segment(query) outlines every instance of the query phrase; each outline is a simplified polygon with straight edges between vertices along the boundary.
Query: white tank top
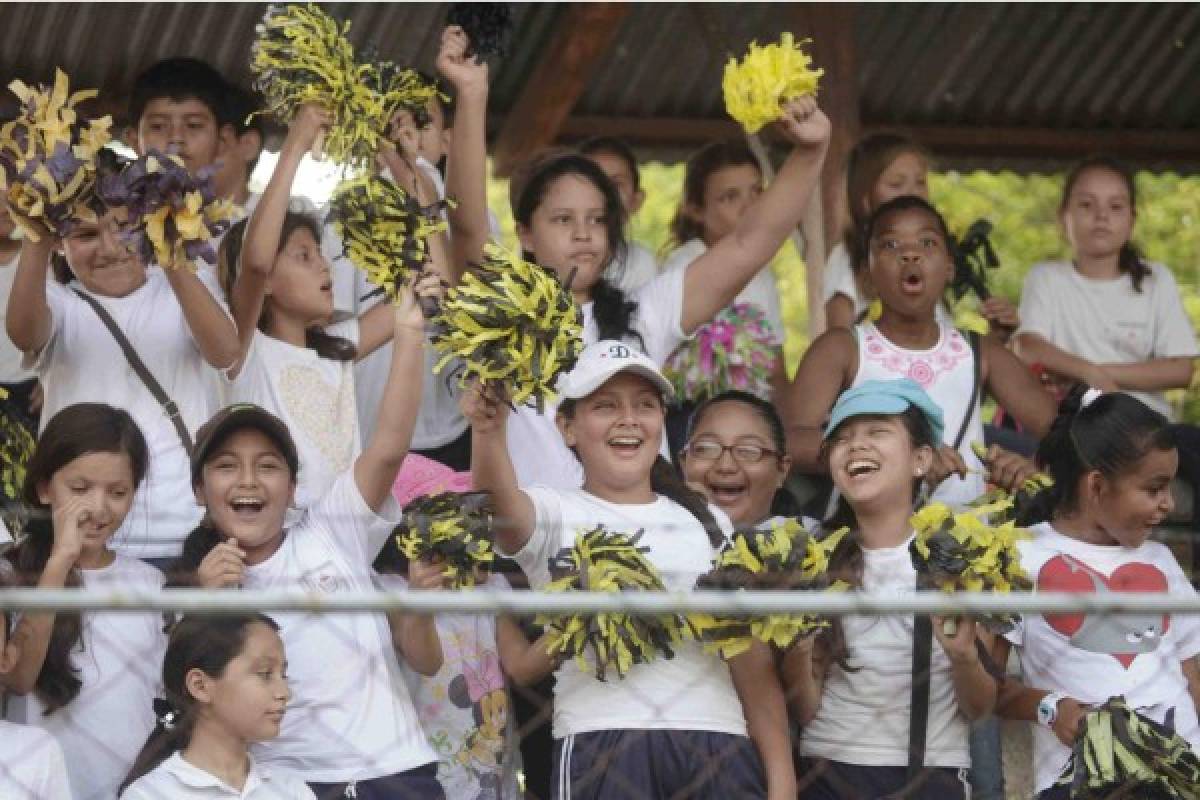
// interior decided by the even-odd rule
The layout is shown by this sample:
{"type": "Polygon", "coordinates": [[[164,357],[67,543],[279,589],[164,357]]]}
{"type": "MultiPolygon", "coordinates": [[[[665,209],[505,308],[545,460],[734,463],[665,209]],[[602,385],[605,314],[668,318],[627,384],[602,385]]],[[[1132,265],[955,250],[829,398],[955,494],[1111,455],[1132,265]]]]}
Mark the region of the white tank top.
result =
{"type": "Polygon", "coordinates": [[[939,320],[940,338],[931,350],[911,350],[898,347],[883,336],[872,322],[866,321],[854,328],[858,345],[858,370],[851,387],[869,380],[892,380],[906,376],[919,384],[944,413],[944,444],[952,446],[966,415],[971,414],[959,451],[968,467],[972,469],[965,480],[955,476],[948,478],[936,488],[930,500],[943,502],[954,508],[962,508],[985,491],[984,467],[971,448],[971,442],[984,442],[980,399],[969,408],[974,382],[974,357],[969,343],[965,336],[947,322],[939,320]]]}

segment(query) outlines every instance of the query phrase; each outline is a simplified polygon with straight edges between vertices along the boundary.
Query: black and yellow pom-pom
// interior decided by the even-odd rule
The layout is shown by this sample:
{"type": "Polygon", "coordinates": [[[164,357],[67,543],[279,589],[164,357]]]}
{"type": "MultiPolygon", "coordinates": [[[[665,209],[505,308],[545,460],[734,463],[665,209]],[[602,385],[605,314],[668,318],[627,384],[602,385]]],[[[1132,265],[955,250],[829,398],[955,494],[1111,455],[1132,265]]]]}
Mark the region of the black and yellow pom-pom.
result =
{"type": "Polygon", "coordinates": [[[368,85],[380,97],[383,130],[388,131],[393,116],[399,111],[406,110],[411,113],[417,128],[426,128],[430,123],[429,103],[436,98],[445,99],[434,84],[427,81],[416,70],[400,67],[389,60],[369,63],[365,75],[368,85]]]}
{"type": "MultiPolygon", "coordinates": [[[[795,519],[787,519],[765,530],[738,531],[717,559],[716,567],[697,581],[697,588],[731,590],[840,590],[848,587],[844,582],[831,580],[828,570],[831,553],[848,532],[845,527],[821,538],[806,531],[795,519]]],[[[763,615],[733,616],[709,614],[691,614],[688,618],[697,636],[707,649],[730,659],[748,649],[757,640],[784,650],[800,639],[828,626],[828,619],[809,613],[781,613],[763,615]]]]}
{"type": "Polygon", "coordinates": [[[418,273],[429,258],[429,238],[447,229],[440,212],[446,203],[442,202],[423,208],[414,195],[407,193],[391,180],[371,174],[339,183],[331,198],[329,217],[342,241],[345,254],[355,266],[364,271],[371,283],[383,289],[388,299],[394,302],[403,286],[409,284],[409,277],[418,273]]]}
{"type": "Polygon", "coordinates": [[[1101,707],[1087,712],[1072,749],[1071,759],[1056,785],[1069,787],[1071,800],[1099,800],[1116,797],[1145,799],[1200,800],[1200,757],[1191,748],[1188,742],[1168,727],[1147,718],[1128,706],[1123,697],[1113,697],[1101,707]]]}
{"type": "MultiPolygon", "coordinates": [[[[983,521],[992,510],[988,507],[975,508],[956,514],[944,503],[932,503],[911,516],[910,523],[916,534],[910,548],[911,559],[918,574],[918,586],[949,591],[985,591],[1006,592],[1032,589],[1031,581],[1021,566],[1017,542],[1029,536],[1011,520],[995,527],[983,521]]],[[[982,621],[991,629],[1000,632],[1010,629],[1017,617],[1012,614],[994,614],[985,616],[982,621]]]]}
{"type": "Polygon", "coordinates": [[[427,560],[441,565],[452,589],[476,585],[476,569],[490,570],[494,557],[492,538],[492,510],[490,494],[486,492],[471,492],[465,493],[445,492],[435,495],[417,497],[405,507],[402,519],[395,532],[398,548],[410,560],[427,560]]]}
{"type": "MultiPolygon", "coordinates": [[[[547,629],[547,652],[553,657],[574,657],[581,671],[593,673],[603,681],[611,668],[622,678],[632,666],[649,662],[661,655],[668,658],[673,657],[672,646],[684,639],[685,623],[678,614],[638,615],[614,613],[556,615],[538,614],[536,621],[547,629]]],[[[664,586],[654,567],[643,554],[649,549],[637,546],[641,534],[629,535],[599,527],[578,534],[572,547],[563,550],[549,563],[553,580],[544,590],[555,592],[578,591],[617,592],[635,590],[662,590],[664,586]]]]}
{"type": "Polygon", "coordinates": [[[386,134],[388,119],[383,98],[374,87],[375,66],[356,63],[353,47],[348,38],[349,22],[340,24],[314,4],[304,5],[270,5],[256,31],[250,64],[256,88],[263,94],[267,109],[287,125],[302,105],[315,104],[330,112],[334,119],[323,143],[323,150],[333,162],[362,170],[369,169],[386,134]]]}
{"type": "Polygon", "coordinates": [[[460,25],[470,41],[468,53],[484,57],[492,55],[503,55],[507,48],[507,40],[512,24],[512,15],[508,4],[501,2],[460,2],[452,4],[447,16],[446,25],[460,25]]]}
{"type": "Polygon", "coordinates": [[[741,62],[731,58],[724,70],[722,85],[726,112],[752,134],[782,116],[781,103],[816,93],[819,78],[824,74],[822,69],[812,69],[812,59],[803,51],[790,32],[784,32],[780,42],[761,46],[753,42],[741,62]]]}
{"type": "Polygon", "coordinates": [[[486,247],[484,262],[468,270],[459,286],[450,289],[434,322],[433,345],[442,357],[436,367],[438,371],[456,357],[464,365],[459,379],[463,385],[473,381],[502,384],[509,400],[514,405],[531,404],[540,411],[555,398],[555,386],[560,375],[572,368],[582,348],[582,313],[570,294],[553,273],[493,245],[486,247]]]}
{"type": "Polygon", "coordinates": [[[38,228],[43,227],[57,237],[66,236],[76,218],[95,219],[87,202],[95,185],[97,153],[110,141],[111,119],[107,116],[86,122],[79,117],[78,104],[97,95],[95,89],[70,93],[67,75],[59,68],[53,87],[31,87],[16,79],[8,85],[21,103],[18,116],[0,126],[0,187],[16,222],[33,242],[39,239],[38,228]]]}

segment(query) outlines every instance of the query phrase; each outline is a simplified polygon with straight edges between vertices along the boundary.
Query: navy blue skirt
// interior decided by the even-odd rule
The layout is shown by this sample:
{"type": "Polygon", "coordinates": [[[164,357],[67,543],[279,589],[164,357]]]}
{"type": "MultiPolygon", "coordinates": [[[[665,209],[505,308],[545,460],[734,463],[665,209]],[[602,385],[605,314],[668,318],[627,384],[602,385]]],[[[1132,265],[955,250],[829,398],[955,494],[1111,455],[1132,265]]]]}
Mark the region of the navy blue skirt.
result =
{"type": "Polygon", "coordinates": [[[803,759],[798,776],[799,796],[802,800],[965,800],[971,796],[967,769],[928,767],[909,782],[906,767],[863,766],[821,759],[803,759]]]}

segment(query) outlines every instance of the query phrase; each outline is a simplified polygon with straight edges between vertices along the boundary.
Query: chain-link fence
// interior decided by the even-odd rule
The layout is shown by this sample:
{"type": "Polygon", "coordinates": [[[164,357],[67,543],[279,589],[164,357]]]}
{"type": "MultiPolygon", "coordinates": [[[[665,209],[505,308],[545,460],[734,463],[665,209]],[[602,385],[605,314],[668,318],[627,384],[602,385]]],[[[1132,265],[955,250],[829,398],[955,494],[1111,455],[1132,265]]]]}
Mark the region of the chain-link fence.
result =
{"type": "MultiPolygon", "coordinates": [[[[303,718],[303,731],[283,725],[282,737],[328,742],[330,751],[351,753],[356,763],[390,770],[399,751],[433,753],[447,798],[572,797],[638,798],[764,796],[760,763],[763,708],[745,708],[751,739],[720,734],[725,715],[735,728],[746,704],[770,696],[734,677],[742,705],[729,705],[711,671],[725,669],[695,643],[674,643],[672,659],[660,652],[658,663],[675,663],[663,680],[648,679],[634,665],[621,676],[611,670],[602,683],[570,667],[571,658],[558,665],[559,691],[590,696],[592,704],[575,699],[555,709],[551,682],[523,672],[519,686],[496,619],[531,620],[534,614],[716,614],[745,616],[805,612],[843,621],[847,631],[897,622],[893,675],[902,689],[887,696],[829,697],[829,693],[876,684],[826,678],[824,703],[858,702],[858,713],[839,722],[862,730],[847,746],[851,762],[864,743],[908,744],[913,620],[929,614],[951,617],[1011,613],[1042,620],[1064,634],[1063,648],[1106,649],[1127,679],[1115,693],[1144,697],[1161,662],[1133,663],[1142,654],[1169,661],[1163,649],[1194,644],[1200,623],[1200,598],[1194,594],[1125,592],[1007,594],[713,591],[548,593],[510,590],[358,591],[319,592],[173,589],[159,591],[115,589],[0,590],[0,606],[15,618],[40,612],[83,613],[90,622],[71,656],[87,686],[63,707],[46,715],[36,693],[9,697],[7,716],[50,731],[62,742],[75,799],[114,796],[103,774],[124,774],[130,765],[129,741],[143,739],[155,724],[151,699],[160,694],[162,648],[142,651],[130,629],[134,619],[163,631],[168,617],[179,614],[227,615],[266,612],[282,624],[284,646],[306,639],[299,631],[326,627],[326,657],[314,667],[312,651],[289,653],[295,675],[288,714],[303,718]],[[386,637],[386,613],[430,614],[437,623],[443,660],[433,676],[420,675],[399,660],[380,662],[380,648],[356,654],[363,634],[346,620],[369,620],[368,629],[386,637]],[[390,682],[393,698],[369,697],[368,704],[412,707],[423,726],[424,746],[405,739],[403,729],[347,738],[347,716],[312,706],[312,698],[330,700],[314,680],[359,696],[346,702],[361,705],[363,688],[390,682]],[[621,738],[586,732],[589,716],[601,720],[656,718],[676,729],[690,719],[710,729],[704,736],[641,728],[621,738]],[[96,778],[79,774],[80,763],[92,764],[96,778]],[[124,698],[106,706],[105,693],[124,698]],[[141,690],[140,704],[128,699],[141,690]]],[[[966,720],[939,717],[949,687],[937,678],[945,666],[934,641],[925,763],[950,765],[969,758],[991,760],[1006,784],[972,796],[1031,797],[1042,766],[1034,723],[1004,723],[1003,763],[997,746],[966,747],[966,720]]],[[[31,780],[22,766],[40,762],[47,737],[16,736],[9,725],[0,744],[0,787],[31,780]]],[[[822,762],[800,745],[809,732],[827,737],[838,729],[817,718],[808,729],[797,724],[795,699],[775,711],[794,716],[787,728],[800,792],[822,762]]],[[[940,794],[930,785],[912,797],[954,796],[966,779],[966,770],[948,769],[957,785],[940,794]]],[[[1141,709],[1182,729],[1196,712],[1141,709]]],[[[1042,660],[1069,668],[1070,654],[1042,653],[1042,660]]],[[[783,653],[776,650],[770,662],[788,685],[783,653]]],[[[820,796],[865,796],[855,777],[842,794],[820,796]]],[[[339,798],[368,787],[368,782],[333,789],[339,798]]],[[[1015,673],[1021,666],[1015,657],[997,669],[1015,673]]],[[[271,742],[254,751],[270,765],[271,742]]],[[[527,655],[537,634],[524,626],[527,655]]],[[[830,774],[824,785],[838,787],[839,776],[830,774]]],[[[400,789],[387,797],[410,797],[400,789]]]]}

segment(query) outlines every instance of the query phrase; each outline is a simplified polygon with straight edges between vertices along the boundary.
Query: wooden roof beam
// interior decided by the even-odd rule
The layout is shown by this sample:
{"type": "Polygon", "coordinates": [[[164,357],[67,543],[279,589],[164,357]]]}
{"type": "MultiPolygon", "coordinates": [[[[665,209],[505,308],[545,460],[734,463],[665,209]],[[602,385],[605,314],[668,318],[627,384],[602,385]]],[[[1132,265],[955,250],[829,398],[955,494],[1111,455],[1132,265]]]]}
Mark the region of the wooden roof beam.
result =
{"type": "Polygon", "coordinates": [[[542,56],[528,77],[519,95],[507,115],[494,143],[493,154],[497,175],[509,176],[514,168],[540,149],[556,141],[564,123],[584,91],[616,37],[620,25],[630,10],[626,3],[583,3],[566,5],[555,25],[542,56]]]}

